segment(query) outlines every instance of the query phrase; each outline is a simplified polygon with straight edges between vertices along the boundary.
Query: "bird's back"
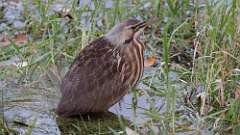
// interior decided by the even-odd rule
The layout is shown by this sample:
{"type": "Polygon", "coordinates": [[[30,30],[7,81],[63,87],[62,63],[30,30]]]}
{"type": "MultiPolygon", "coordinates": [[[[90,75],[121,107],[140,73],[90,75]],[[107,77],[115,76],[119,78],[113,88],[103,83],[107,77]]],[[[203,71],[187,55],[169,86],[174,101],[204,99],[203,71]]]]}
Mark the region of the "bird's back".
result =
{"type": "Polygon", "coordinates": [[[123,84],[123,77],[121,72],[118,68],[120,63],[119,58],[119,54],[118,49],[103,37],[94,41],[80,52],[80,53],[75,59],[73,63],[70,67],[62,82],[61,87],[62,98],[61,99],[57,109],[58,114],[62,116],[68,116],[87,113],[90,112],[98,112],[103,111],[121,99],[121,97],[125,95],[131,86],[128,84],[123,84]]]}

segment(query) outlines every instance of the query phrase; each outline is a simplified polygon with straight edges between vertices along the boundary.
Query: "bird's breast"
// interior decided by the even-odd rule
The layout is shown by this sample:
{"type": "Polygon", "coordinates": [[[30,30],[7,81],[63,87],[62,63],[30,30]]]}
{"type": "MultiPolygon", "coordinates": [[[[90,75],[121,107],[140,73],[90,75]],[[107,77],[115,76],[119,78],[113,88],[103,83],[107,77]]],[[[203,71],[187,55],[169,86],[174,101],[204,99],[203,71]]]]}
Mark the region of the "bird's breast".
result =
{"type": "Polygon", "coordinates": [[[123,81],[129,83],[130,86],[134,87],[142,76],[144,68],[144,45],[139,41],[135,41],[137,42],[133,42],[125,48],[124,53],[123,59],[125,62],[123,68],[125,73],[122,74],[124,74],[123,81]]]}

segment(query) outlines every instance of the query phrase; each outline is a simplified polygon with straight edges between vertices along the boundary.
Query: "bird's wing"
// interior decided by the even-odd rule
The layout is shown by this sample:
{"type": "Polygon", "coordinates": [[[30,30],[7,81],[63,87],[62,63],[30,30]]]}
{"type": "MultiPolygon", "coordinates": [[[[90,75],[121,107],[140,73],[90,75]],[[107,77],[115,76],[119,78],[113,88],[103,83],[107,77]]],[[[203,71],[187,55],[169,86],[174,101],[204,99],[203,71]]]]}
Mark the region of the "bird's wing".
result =
{"type": "Polygon", "coordinates": [[[79,113],[83,113],[91,111],[98,111],[102,109],[106,109],[106,105],[116,101],[117,96],[122,95],[122,93],[118,93],[126,89],[126,86],[123,86],[121,82],[121,75],[117,68],[118,64],[118,60],[113,54],[114,46],[103,38],[100,38],[92,43],[84,49],[82,51],[79,55],[74,61],[65,77],[62,82],[61,89],[62,94],[62,98],[59,104],[58,109],[59,114],[67,115],[71,115],[79,113]]]}

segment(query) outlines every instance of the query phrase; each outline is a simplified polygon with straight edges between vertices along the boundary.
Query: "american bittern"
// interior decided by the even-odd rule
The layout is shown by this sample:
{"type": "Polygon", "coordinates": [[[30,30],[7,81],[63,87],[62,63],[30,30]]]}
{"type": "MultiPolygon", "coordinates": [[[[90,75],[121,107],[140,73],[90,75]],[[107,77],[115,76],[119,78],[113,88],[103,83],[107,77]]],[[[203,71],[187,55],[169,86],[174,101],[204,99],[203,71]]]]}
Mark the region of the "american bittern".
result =
{"type": "Polygon", "coordinates": [[[61,116],[69,116],[88,113],[91,112],[101,112],[106,110],[120,100],[127,93],[129,89],[135,86],[141,77],[143,73],[144,65],[144,59],[143,55],[145,46],[139,39],[142,28],[143,29],[151,22],[141,22],[135,19],[129,19],[114,26],[108,33],[92,42],[82,50],[78,56],[76,57],[69,70],[62,81],[61,88],[62,97],[59,104],[57,109],[57,113],[61,116]]]}

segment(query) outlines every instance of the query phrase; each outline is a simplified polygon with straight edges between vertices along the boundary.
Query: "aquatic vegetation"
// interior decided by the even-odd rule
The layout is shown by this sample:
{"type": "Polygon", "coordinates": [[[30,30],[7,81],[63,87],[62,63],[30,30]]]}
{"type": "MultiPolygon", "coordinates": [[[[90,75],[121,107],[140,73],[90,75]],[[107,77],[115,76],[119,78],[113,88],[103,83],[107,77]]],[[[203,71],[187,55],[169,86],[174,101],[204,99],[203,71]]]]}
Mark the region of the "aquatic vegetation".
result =
{"type": "MultiPolygon", "coordinates": [[[[126,133],[125,127],[129,127],[139,133],[157,134],[198,133],[231,133],[239,134],[240,120],[239,108],[240,90],[240,17],[239,11],[240,5],[239,0],[216,0],[212,1],[168,0],[105,0],[101,1],[93,0],[50,0],[46,1],[40,0],[25,0],[21,1],[5,0],[0,5],[0,84],[5,94],[10,92],[3,100],[8,101],[11,96],[10,82],[14,82],[14,87],[33,87],[40,90],[25,93],[27,99],[34,95],[48,93],[52,96],[40,100],[49,100],[58,98],[56,90],[61,79],[73,59],[86,44],[107,32],[116,22],[133,17],[143,20],[155,17],[159,20],[143,34],[147,48],[146,57],[156,57],[161,63],[153,67],[147,68],[137,90],[133,90],[123,101],[122,110],[128,113],[119,113],[112,108],[111,111],[131,120],[130,126],[119,119],[120,126],[107,125],[108,129],[104,128],[104,133],[126,133]],[[1,83],[8,82],[9,86],[1,83]]],[[[77,125],[83,121],[78,121],[74,126],[70,125],[76,133],[81,131],[77,125]]],[[[94,131],[101,130],[99,124],[97,128],[93,127],[94,131]]],[[[22,102],[24,98],[16,100],[22,102]]],[[[3,128],[2,132],[9,132],[3,128]]],[[[7,106],[10,102],[4,102],[7,106]]]]}

